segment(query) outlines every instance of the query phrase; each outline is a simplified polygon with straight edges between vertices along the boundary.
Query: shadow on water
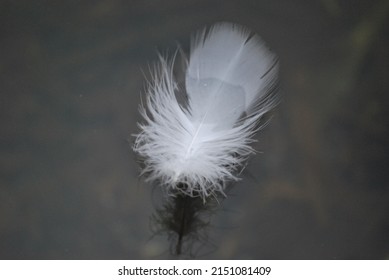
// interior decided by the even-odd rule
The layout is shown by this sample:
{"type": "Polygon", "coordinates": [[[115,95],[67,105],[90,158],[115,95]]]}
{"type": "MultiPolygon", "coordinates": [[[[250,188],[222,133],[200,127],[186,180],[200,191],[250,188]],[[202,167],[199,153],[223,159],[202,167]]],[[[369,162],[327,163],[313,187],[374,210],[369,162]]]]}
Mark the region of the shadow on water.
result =
{"type": "Polygon", "coordinates": [[[161,234],[167,236],[170,243],[170,253],[180,258],[185,256],[193,258],[203,254],[209,254],[215,249],[209,238],[208,233],[210,229],[212,216],[217,207],[215,198],[211,198],[205,201],[200,197],[192,197],[178,193],[177,195],[168,197],[161,207],[156,208],[150,219],[151,229],[154,234],[161,234]]]}

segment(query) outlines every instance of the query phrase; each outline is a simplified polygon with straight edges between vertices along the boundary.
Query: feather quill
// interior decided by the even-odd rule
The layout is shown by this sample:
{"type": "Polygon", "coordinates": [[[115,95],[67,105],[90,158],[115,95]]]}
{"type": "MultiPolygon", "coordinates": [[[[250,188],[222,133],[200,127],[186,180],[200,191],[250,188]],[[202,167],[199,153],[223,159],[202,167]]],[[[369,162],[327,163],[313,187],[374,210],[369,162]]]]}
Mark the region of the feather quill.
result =
{"type": "Polygon", "coordinates": [[[220,23],[212,26],[209,30],[205,29],[199,32],[192,38],[189,59],[185,75],[185,92],[186,102],[179,102],[177,95],[181,93],[173,74],[174,58],[169,61],[160,56],[160,64],[153,73],[146,96],[145,104],[140,106],[140,112],[145,122],[139,124],[140,132],[136,137],[133,149],[144,159],[144,167],[142,173],[147,175],[148,180],[157,181],[168,190],[169,194],[183,193],[192,197],[199,196],[204,199],[209,196],[224,192],[226,182],[239,179],[236,174],[250,154],[255,153],[250,144],[254,141],[253,136],[259,128],[258,124],[262,116],[274,107],[277,102],[275,93],[278,70],[278,61],[276,55],[269,50],[259,36],[238,25],[227,23],[220,23]]]}

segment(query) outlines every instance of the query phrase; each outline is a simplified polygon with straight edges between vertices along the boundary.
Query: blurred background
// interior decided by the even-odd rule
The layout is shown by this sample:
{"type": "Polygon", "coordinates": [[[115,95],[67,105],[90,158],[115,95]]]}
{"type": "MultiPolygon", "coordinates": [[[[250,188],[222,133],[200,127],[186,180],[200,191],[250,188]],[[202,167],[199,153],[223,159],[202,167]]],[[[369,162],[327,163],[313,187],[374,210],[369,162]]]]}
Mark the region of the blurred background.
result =
{"type": "Polygon", "coordinates": [[[136,156],[131,149],[139,119],[138,104],[146,86],[145,77],[151,64],[157,60],[157,52],[174,51],[178,41],[184,50],[188,50],[190,35],[198,29],[219,21],[237,22],[259,34],[278,55],[280,60],[281,103],[274,112],[271,122],[257,137],[256,149],[261,152],[252,157],[242,175],[243,180],[233,185],[227,198],[206,214],[206,225],[180,258],[233,259],[389,259],[389,224],[388,77],[389,1],[317,0],[164,1],[160,0],[22,1],[0,1],[0,259],[154,259],[177,258],[172,251],[174,236],[152,223],[165,199],[160,190],[143,182],[136,156]]]}

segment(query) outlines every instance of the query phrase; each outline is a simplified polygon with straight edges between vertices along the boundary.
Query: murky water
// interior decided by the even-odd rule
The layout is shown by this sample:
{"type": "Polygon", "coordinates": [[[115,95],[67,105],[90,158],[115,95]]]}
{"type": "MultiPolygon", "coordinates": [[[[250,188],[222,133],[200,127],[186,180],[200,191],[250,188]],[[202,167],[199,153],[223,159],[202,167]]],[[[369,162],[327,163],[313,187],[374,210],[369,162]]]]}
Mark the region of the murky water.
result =
{"type": "Polygon", "coordinates": [[[134,259],[177,258],[178,232],[186,232],[179,258],[266,259],[389,259],[388,112],[388,1],[341,1],[333,0],[303,1],[133,1],[114,0],[110,1],[27,1],[0,1],[0,123],[0,259],[134,259]],[[230,21],[245,25],[260,35],[279,56],[281,67],[282,102],[275,111],[271,122],[258,136],[255,148],[262,152],[253,157],[242,175],[243,179],[231,187],[227,198],[191,214],[192,227],[183,228],[181,224],[165,223],[182,212],[174,212],[159,188],[150,186],[138,178],[139,168],[136,157],[131,150],[132,134],[137,132],[136,122],[140,119],[137,108],[146,83],[142,71],[148,73],[148,66],[157,59],[157,51],[174,50],[178,42],[187,50],[191,33],[217,21],[230,21]]]}

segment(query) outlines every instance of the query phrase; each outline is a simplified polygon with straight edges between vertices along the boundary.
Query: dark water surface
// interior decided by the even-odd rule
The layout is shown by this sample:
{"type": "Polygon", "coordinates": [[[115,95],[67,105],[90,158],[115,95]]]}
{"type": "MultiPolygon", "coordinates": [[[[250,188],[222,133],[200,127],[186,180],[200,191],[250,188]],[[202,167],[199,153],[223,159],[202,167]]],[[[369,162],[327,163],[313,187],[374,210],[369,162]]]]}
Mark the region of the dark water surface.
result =
{"type": "Polygon", "coordinates": [[[165,199],[158,188],[153,188],[138,178],[139,168],[136,157],[131,150],[132,134],[138,132],[136,122],[140,120],[137,110],[141,94],[145,87],[144,72],[148,73],[148,65],[157,59],[156,51],[174,50],[178,42],[187,50],[191,32],[218,21],[230,21],[245,25],[260,35],[279,56],[281,67],[282,102],[275,111],[270,125],[259,135],[255,148],[262,152],[253,157],[242,175],[243,179],[231,188],[228,198],[200,213],[197,228],[187,236],[181,252],[184,258],[257,259],[389,259],[389,211],[388,88],[389,82],[388,51],[389,1],[304,0],[290,1],[134,1],[113,0],[109,1],[0,1],[0,259],[123,259],[176,258],[178,239],[161,220],[173,217],[163,213],[165,199]]]}

